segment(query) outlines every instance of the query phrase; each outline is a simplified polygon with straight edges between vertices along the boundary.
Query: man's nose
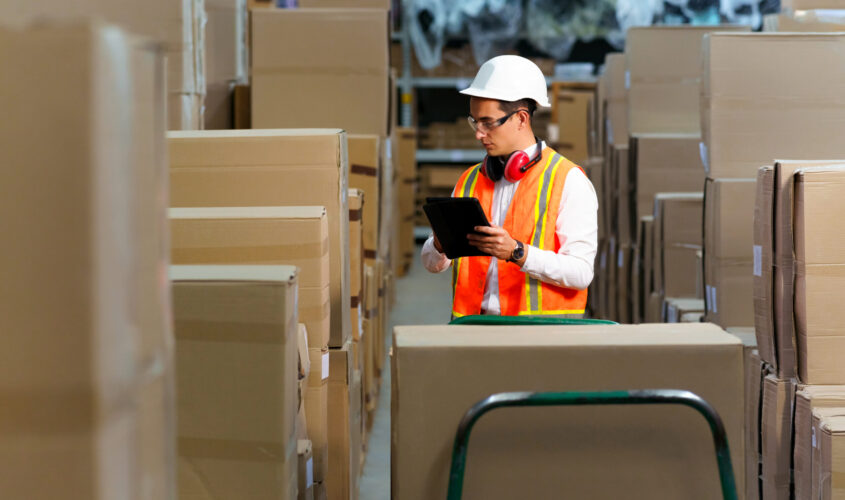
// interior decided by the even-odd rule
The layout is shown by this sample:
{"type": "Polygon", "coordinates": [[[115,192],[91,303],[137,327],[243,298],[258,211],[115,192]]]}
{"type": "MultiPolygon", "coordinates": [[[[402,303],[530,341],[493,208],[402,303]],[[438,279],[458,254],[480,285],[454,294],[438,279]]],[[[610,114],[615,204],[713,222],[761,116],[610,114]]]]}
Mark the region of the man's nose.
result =
{"type": "Polygon", "coordinates": [[[480,141],[480,140],[486,136],[486,132],[485,132],[479,127],[475,132],[475,138],[480,141]]]}

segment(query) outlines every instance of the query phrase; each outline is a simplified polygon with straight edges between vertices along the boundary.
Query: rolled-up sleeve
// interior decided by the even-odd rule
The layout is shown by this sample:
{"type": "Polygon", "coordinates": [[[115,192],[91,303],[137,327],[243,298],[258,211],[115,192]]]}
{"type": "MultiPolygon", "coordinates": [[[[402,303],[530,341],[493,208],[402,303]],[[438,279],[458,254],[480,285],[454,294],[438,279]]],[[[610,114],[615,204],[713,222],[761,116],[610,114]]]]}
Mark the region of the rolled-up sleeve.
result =
{"type": "Polygon", "coordinates": [[[421,259],[424,266],[429,272],[436,273],[442,272],[449,268],[451,264],[451,260],[446,255],[441,253],[435,248],[433,236],[430,236],[423,245],[421,253],[421,259]]]}
{"type": "Polygon", "coordinates": [[[597,220],[598,202],[594,187],[581,169],[574,168],[567,174],[556,221],[556,233],[561,246],[558,251],[544,250],[527,245],[526,259],[522,271],[541,281],[563,287],[583,290],[589,286],[594,276],[594,262],[597,251],[597,220]]]}

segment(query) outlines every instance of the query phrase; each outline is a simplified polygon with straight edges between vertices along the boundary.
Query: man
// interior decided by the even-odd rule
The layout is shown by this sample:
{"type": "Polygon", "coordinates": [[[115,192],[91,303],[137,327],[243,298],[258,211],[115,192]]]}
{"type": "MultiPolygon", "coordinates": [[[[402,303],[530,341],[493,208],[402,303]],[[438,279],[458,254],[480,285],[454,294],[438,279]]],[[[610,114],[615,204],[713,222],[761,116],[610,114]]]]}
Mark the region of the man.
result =
{"type": "Polygon", "coordinates": [[[537,66],[525,58],[509,55],[496,57],[483,64],[470,87],[460,92],[471,96],[469,122],[487,153],[486,161],[465,170],[451,196],[478,198],[492,226],[474,228],[479,234],[467,235],[471,244],[492,256],[447,259],[434,235],[423,245],[422,262],[429,272],[442,272],[452,266],[453,298],[452,317],[476,314],[507,315],[542,315],[564,317],[583,317],[597,249],[597,198],[593,186],[580,167],[567,160],[536,138],[530,121],[537,106],[549,107],[545,78],[537,66]]]}

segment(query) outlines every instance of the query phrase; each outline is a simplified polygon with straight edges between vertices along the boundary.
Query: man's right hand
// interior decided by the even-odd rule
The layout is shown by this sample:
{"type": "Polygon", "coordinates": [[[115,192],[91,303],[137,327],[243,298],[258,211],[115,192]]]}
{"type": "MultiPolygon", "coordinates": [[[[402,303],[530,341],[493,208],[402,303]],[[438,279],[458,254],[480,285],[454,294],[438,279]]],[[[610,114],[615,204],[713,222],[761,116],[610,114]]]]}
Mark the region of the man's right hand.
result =
{"type": "Polygon", "coordinates": [[[443,252],[443,250],[438,239],[436,235],[433,235],[433,243],[435,248],[438,252],[442,254],[443,252]]]}

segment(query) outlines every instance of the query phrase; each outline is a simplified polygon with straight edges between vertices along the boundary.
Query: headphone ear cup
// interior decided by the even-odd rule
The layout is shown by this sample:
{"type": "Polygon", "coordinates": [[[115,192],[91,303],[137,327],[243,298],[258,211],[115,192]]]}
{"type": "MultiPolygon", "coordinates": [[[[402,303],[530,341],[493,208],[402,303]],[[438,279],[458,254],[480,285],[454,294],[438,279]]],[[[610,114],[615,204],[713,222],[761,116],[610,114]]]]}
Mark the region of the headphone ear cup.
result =
{"type": "Polygon", "coordinates": [[[498,181],[502,178],[504,171],[504,163],[500,157],[490,156],[485,156],[482,170],[487,178],[494,182],[498,181]]]}
{"type": "Polygon", "coordinates": [[[518,150],[509,155],[504,170],[504,177],[511,182],[516,182],[520,180],[524,177],[526,172],[522,169],[531,161],[529,156],[524,151],[518,150]]]}

